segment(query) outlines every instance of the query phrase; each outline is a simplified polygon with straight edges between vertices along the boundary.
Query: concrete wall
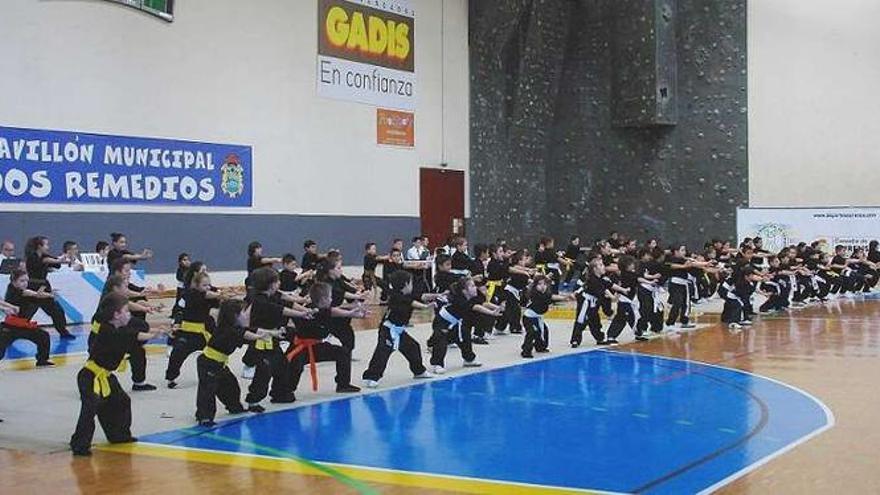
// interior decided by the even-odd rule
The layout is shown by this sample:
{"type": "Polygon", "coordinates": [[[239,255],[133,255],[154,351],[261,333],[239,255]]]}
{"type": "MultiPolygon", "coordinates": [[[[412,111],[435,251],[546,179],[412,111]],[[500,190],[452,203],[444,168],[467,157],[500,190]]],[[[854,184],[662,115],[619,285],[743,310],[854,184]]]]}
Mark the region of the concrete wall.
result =
{"type": "Polygon", "coordinates": [[[880,146],[876,145],[880,131],[880,98],[876,95],[880,82],[880,30],[876,27],[880,16],[880,3],[872,0],[840,0],[831,3],[817,0],[755,0],[748,3],[749,50],[750,204],[756,207],[791,206],[880,205],[880,146]]]}

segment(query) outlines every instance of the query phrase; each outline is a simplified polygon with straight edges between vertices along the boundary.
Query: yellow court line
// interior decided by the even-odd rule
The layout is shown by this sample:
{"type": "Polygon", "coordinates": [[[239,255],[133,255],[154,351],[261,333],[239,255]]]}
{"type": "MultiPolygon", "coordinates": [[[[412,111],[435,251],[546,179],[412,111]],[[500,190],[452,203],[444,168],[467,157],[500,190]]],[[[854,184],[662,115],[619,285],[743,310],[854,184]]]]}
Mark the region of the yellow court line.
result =
{"type": "MultiPolygon", "coordinates": [[[[497,495],[521,494],[532,495],[598,494],[606,492],[560,488],[536,485],[501,482],[468,478],[421,473],[415,473],[331,463],[322,463],[347,476],[362,481],[426,489],[446,490],[462,493],[497,495]]],[[[281,472],[312,476],[329,476],[327,473],[291,459],[285,459],[242,453],[232,453],[182,447],[172,447],[147,443],[107,445],[96,446],[98,450],[135,455],[141,455],[235,467],[281,472]]]]}

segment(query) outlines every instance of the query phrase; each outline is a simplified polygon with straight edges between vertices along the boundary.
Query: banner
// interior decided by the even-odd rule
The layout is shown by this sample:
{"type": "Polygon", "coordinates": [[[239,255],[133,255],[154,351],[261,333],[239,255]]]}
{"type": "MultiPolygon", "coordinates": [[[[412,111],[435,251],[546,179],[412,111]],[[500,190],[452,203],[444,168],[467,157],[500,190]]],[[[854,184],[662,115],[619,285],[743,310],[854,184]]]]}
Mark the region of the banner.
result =
{"type": "Polygon", "coordinates": [[[0,203],[98,203],[196,206],[249,207],[252,203],[252,148],[247,146],[202,143],[174,140],[114,136],[73,132],[0,127],[0,203]]]}
{"type": "Polygon", "coordinates": [[[746,208],[737,210],[737,226],[739,242],[746,238],[762,237],[764,249],[774,252],[785,246],[795,245],[800,242],[820,241],[822,250],[831,251],[837,245],[845,245],[849,251],[854,247],[866,247],[871,240],[880,239],[880,208],[746,208]]]}
{"type": "Polygon", "coordinates": [[[415,109],[416,84],[415,73],[415,12],[406,0],[318,0],[318,37],[317,88],[319,96],[411,111],[415,109]]]}
{"type": "Polygon", "coordinates": [[[382,145],[405,147],[414,147],[415,143],[414,132],[414,114],[407,112],[400,112],[378,108],[377,111],[377,144],[382,145]]]}

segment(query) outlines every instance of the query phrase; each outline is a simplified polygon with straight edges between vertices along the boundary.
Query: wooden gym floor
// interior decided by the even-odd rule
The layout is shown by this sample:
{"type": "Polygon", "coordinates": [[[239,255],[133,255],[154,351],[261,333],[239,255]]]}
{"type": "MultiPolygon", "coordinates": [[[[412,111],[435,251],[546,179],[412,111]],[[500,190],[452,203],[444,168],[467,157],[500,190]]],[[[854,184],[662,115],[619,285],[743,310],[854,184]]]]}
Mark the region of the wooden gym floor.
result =
{"type": "MultiPolygon", "coordinates": [[[[835,417],[834,426],[778,456],[719,489],[719,493],[880,493],[880,429],[876,426],[880,413],[880,393],[875,382],[880,374],[880,302],[842,299],[823,306],[815,306],[784,316],[762,317],[752,329],[734,334],[716,323],[718,315],[707,315],[700,323],[712,323],[699,331],[616,347],[615,353],[635,353],[707,363],[760,375],[796,387],[826,404],[835,417]]],[[[234,493],[283,490],[292,493],[308,490],[313,493],[446,493],[437,486],[457,492],[533,493],[557,491],[531,487],[454,484],[422,484],[387,473],[386,477],[365,475],[361,480],[322,475],[308,475],[309,469],[292,472],[264,459],[245,457],[232,461],[182,452],[174,458],[140,455],[136,447],[129,452],[114,452],[96,449],[93,458],[75,459],[67,452],[35,454],[19,450],[0,450],[3,493],[28,493],[234,493]]],[[[616,458],[617,469],[623,472],[651,459],[616,458]]],[[[563,333],[569,322],[554,322],[552,332],[563,333]]],[[[646,434],[664,436],[664,430],[660,428],[646,434]]],[[[431,445],[418,445],[414,449],[432,449],[431,445]]],[[[567,357],[554,355],[553,361],[567,357]]],[[[139,414],[134,410],[136,426],[139,414]]]]}

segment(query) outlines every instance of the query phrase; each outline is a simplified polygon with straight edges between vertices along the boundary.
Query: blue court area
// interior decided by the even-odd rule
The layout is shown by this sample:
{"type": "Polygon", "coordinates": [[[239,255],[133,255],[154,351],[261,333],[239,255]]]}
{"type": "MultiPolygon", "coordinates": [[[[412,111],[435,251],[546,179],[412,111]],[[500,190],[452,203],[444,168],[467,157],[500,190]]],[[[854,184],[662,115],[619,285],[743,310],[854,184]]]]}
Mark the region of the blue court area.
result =
{"type": "Polygon", "coordinates": [[[618,492],[691,493],[706,489],[829,426],[833,420],[822,404],[804,393],[771,380],[735,370],[652,356],[609,351],[583,353],[313,405],[225,422],[210,430],[175,431],[142,437],[142,442],[226,452],[264,455],[272,450],[319,462],[557,487],[618,492]]]}

